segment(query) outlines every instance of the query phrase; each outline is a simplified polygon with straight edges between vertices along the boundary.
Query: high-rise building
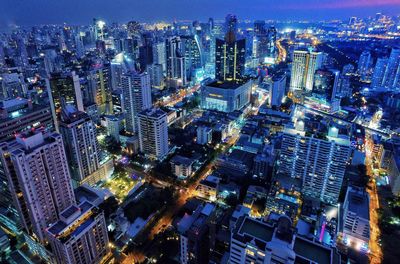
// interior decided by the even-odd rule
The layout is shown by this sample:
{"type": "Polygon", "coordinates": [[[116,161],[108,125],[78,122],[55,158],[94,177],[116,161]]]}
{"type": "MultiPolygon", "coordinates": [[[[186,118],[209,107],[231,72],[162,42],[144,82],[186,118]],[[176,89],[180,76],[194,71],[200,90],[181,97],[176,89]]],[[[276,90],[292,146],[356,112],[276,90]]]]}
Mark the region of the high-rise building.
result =
{"type": "Polygon", "coordinates": [[[148,67],[148,72],[150,76],[151,87],[154,88],[159,89],[163,89],[165,85],[164,84],[164,79],[163,68],[162,64],[152,64],[152,65],[148,67]]]}
{"type": "Polygon", "coordinates": [[[163,74],[164,73],[166,72],[167,65],[166,67],[167,62],[166,57],[166,42],[160,42],[153,45],[153,63],[162,65],[163,74]]]}
{"type": "Polygon", "coordinates": [[[51,111],[50,106],[39,105],[37,104],[33,104],[31,100],[22,98],[18,98],[14,99],[6,100],[0,102],[0,142],[8,141],[14,139],[16,135],[28,130],[38,128],[42,128],[50,131],[54,129],[54,124],[51,111]]]}
{"type": "Polygon", "coordinates": [[[329,102],[332,102],[336,97],[338,88],[339,76],[339,72],[338,70],[328,69],[320,69],[315,72],[312,93],[316,96],[324,99],[329,102]]]}
{"type": "Polygon", "coordinates": [[[378,89],[383,87],[383,82],[386,69],[388,62],[388,58],[378,58],[376,63],[372,77],[371,87],[375,89],[378,89]]]}
{"type": "Polygon", "coordinates": [[[180,37],[173,37],[166,39],[165,45],[166,47],[167,77],[170,81],[174,83],[175,86],[182,86],[186,85],[187,78],[185,66],[185,59],[182,41],[180,37]]]}
{"type": "Polygon", "coordinates": [[[200,40],[198,35],[193,35],[195,36],[181,36],[182,43],[183,47],[183,53],[185,57],[185,65],[186,75],[190,80],[192,77],[192,75],[196,69],[198,69],[202,68],[204,64],[203,61],[203,54],[201,49],[200,40]]]}
{"type": "Polygon", "coordinates": [[[206,126],[199,126],[196,131],[197,132],[197,136],[196,140],[197,144],[204,145],[211,143],[212,139],[212,129],[206,126]]]}
{"type": "Polygon", "coordinates": [[[132,134],[138,131],[137,117],[138,113],[146,109],[150,109],[152,105],[151,96],[151,92],[150,77],[148,73],[144,72],[140,73],[136,72],[130,72],[123,75],[121,79],[122,83],[122,89],[123,95],[126,124],[125,124],[127,132],[132,134]]]}
{"type": "Polygon", "coordinates": [[[2,169],[3,169],[6,176],[14,204],[20,216],[20,220],[23,226],[28,233],[35,236],[41,241],[45,241],[45,231],[48,226],[58,220],[59,214],[67,208],[75,203],[75,198],[71,183],[71,178],[68,167],[63,141],[61,135],[54,133],[45,135],[40,132],[30,132],[18,136],[15,141],[8,143],[2,143],[0,147],[2,169]]]}
{"type": "Polygon", "coordinates": [[[370,236],[369,206],[369,196],[367,192],[359,188],[353,187],[348,187],[346,194],[345,200],[343,206],[343,239],[345,243],[350,245],[355,243],[357,248],[368,248],[370,236]]]}
{"type": "Polygon", "coordinates": [[[280,106],[285,95],[286,87],[286,74],[284,73],[279,73],[281,74],[276,74],[272,76],[269,76],[264,79],[263,84],[265,84],[269,92],[269,105],[272,106],[280,106]]]}
{"type": "Polygon", "coordinates": [[[396,89],[400,88],[400,49],[396,48],[392,48],[391,52],[383,78],[382,82],[382,86],[387,89],[396,89]]]}
{"type": "Polygon", "coordinates": [[[59,118],[63,104],[68,105],[72,105],[76,107],[80,111],[84,111],[83,101],[81,88],[80,83],[79,77],[74,71],[69,73],[56,73],[52,74],[49,80],[46,80],[47,84],[47,88],[50,99],[50,103],[54,119],[56,123],[59,118]]]}
{"type": "Polygon", "coordinates": [[[350,143],[348,139],[340,137],[333,132],[337,132],[338,128],[332,127],[330,133],[331,136],[321,137],[314,135],[309,136],[301,129],[305,126],[303,121],[298,121],[296,125],[298,129],[292,129],[286,128],[283,135],[278,173],[282,173],[291,177],[301,179],[303,183],[302,191],[304,195],[319,199],[327,203],[336,204],[339,197],[345,171],[346,165],[350,157],[350,143]]]}
{"type": "Polygon", "coordinates": [[[311,91],[313,87],[314,78],[314,74],[316,70],[320,68],[322,64],[322,53],[320,52],[297,50],[294,52],[292,65],[290,87],[290,91],[295,91],[302,90],[311,91]]]}
{"type": "Polygon", "coordinates": [[[101,63],[94,65],[90,71],[88,71],[87,76],[88,86],[86,98],[88,103],[94,103],[97,105],[99,113],[103,114],[111,112],[111,78],[110,65],[105,65],[101,63]]]}
{"type": "Polygon", "coordinates": [[[216,39],[215,60],[215,76],[217,80],[224,81],[238,81],[242,80],[244,74],[245,66],[246,44],[246,39],[237,40],[237,20],[236,16],[232,15],[227,15],[225,22],[225,39],[216,39]]]}
{"type": "Polygon", "coordinates": [[[358,67],[357,71],[360,76],[360,80],[363,81],[368,81],[370,77],[370,73],[372,61],[371,58],[371,53],[368,51],[366,50],[361,53],[358,63],[358,67]]]}
{"type": "Polygon", "coordinates": [[[168,131],[167,114],[160,109],[155,108],[151,108],[143,111],[138,114],[139,128],[139,137],[140,149],[144,154],[148,155],[153,158],[157,159],[161,159],[165,157],[168,153],[169,149],[168,144],[168,131]]]}
{"type": "Polygon", "coordinates": [[[106,224],[103,212],[94,206],[90,202],[86,201],[78,205],[71,205],[60,213],[60,219],[56,222],[46,229],[47,236],[55,257],[57,264],[97,263],[101,263],[110,256],[110,250],[106,224]]]}
{"type": "Polygon", "coordinates": [[[276,220],[271,220],[267,222],[251,218],[248,216],[243,216],[237,220],[234,230],[231,233],[231,237],[229,263],[235,264],[256,263],[284,263],[288,264],[301,263],[315,263],[340,264],[340,256],[335,249],[318,243],[303,237],[296,234],[296,230],[292,226],[291,220],[285,216],[281,216],[276,220]]]}
{"type": "Polygon", "coordinates": [[[60,122],[60,133],[62,134],[64,142],[70,170],[72,178],[76,185],[80,185],[86,178],[90,176],[100,168],[100,148],[97,139],[96,127],[89,115],[83,112],[67,109],[63,110],[62,120],[60,122]]]}
{"type": "Polygon", "coordinates": [[[209,263],[210,253],[210,227],[209,223],[213,216],[213,212],[216,207],[208,202],[207,204],[198,206],[198,208],[194,211],[192,215],[185,215],[179,223],[178,226],[178,231],[180,234],[180,263],[185,264],[194,264],[209,263]]]}

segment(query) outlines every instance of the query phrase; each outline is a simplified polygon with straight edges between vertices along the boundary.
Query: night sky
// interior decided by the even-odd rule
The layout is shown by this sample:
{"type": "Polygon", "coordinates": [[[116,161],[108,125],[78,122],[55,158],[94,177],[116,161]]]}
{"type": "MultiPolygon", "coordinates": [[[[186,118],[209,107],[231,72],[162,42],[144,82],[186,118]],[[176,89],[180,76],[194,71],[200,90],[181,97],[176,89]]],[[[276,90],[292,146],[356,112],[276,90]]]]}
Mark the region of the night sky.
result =
{"type": "Polygon", "coordinates": [[[126,22],[130,20],[137,20],[143,22],[182,20],[192,20],[197,19],[202,20],[212,17],[219,19],[224,17],[228,13],[234,13],[241,19],[312,19],[316,20],[329,19],[344,19],[354,15],[364,17],[380,12],[392,15],[400,15],[400,0],[0,0],[0,26],[23,25],[48,24],[52,23],[59,24],[64,22],[74,24],[89,24],[94,16],[108,21],[126,22]]]}

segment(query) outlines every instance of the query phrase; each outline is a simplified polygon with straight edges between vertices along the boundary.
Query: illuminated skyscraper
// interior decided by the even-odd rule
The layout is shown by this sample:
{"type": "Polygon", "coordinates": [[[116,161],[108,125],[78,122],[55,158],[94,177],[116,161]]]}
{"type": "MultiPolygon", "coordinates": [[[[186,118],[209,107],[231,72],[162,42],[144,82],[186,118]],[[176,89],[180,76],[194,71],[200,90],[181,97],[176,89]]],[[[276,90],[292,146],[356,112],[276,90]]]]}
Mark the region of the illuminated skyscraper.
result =
{"type": "Polygon", "coordinates": [[[393,48],[391,52],[383,78],[382,82],[382,86],[385,88],[390,89],[395,89],[400,88],[400,49],[394,48],[393,48]]]}
{"type": "Polygon", "coordinates": [[[386,69],[388,62],[388,58],[378,58],[376,63],[372,77],[371,87],[375,89],[378,89],[383,87],[383,81],[386,69]]]}
{"type": "Polygon", "coordinates": [[[183,51],[183,45],[182,41],[180,37],[173,37],[166,40],[166,46],[167,74],[167,78],[171,81],[175,82],[177,86],[182,86],[186,85],[187,79],[186,71],[185,66],[185,57],[183,51]]]}
{"type": "Polygon", "coordinates": [[[110,250],[106,224],[103,212],[99,209],[95,207],[89,202],[86,201],[77,206],[72,205],[61,212],[59,221],[53,223],[46,231],[48,239],[56,259],[57,264],[97,263],[101,263],[109,256],[110,250]]]}
{"type": "Polygon", "coordinates": [[[167,155],[169,150],[168,143],[168,131],[167,114],[163,111],[157,108],[153,108],[142,111],[138,116],[139,122],[139,135],[140,149],[144,154],[148,155],[153,158],[158,159],[163,159],[167,155]]]}
{"type": "Polygon", "coordinates": [[[28,233],[35,236],[41,241],[45,241],[45,230],[51,224],[57,221],[60,213],[67,208],[75,203],[75,198],[71,183],[71,178],[68,167],[63,141],[61,135],[55,133],[44,135],[40,132],[31,132],[17,137],[16,140],[10,143],[2,143],[0,147],[1,161],[4,172],[7,177],[10,190],[13,197],[14,204],[20,216],[20,220],[23,226],[28,233]]]}
{"type": "Polygon", "coordinates": [[[138,131],[138,126],[137,117],[138,113],[146,109],[148,109],[152,107],[151,90],[150,77],[148,73],[145,72],[141,73],[133,72],[122,75],[122,87],[124,102],[125,115],[126,123],[126,131],[133,134],[138,131]]]}
{"type": "MultiPolygon", "coordinates": [[[[307,136],[305,132],[300,129],[285,129],[283,136],[280,158],[280,163],[278,173],[282,173],[302,180],[303,184],[303,194],[331,204],[336,204],[339,197],[344,175],[345,169],[350,156],[350,143],[348,139],[340,138],[337,135],[337,128],[332,127],[330,132],[335,132],[325,138],[319,138],[315,135],[307,136]]],[[[299,124],[304,121],[298,121],[299,124]]]]}
{"type": "Polygon", "coordinates": [[[84,111],[82,94],[79,77],[74,71],[69,73],[56,73],[52,74],[50,80],[47,80],[47,88],[50,99],[50,104],[54,117],[55,122],[60,118],[61,111],[63,104],[68,105],[72,105],[80,111],[84,111]]]}
{"type": "Polygon", "coordinates": [[[96,127],[90,117],[84,112],[64,110],[62,119],[60,122],[60,132],[63,137],[71,175],[77,185],[78,185],[100,168],[100,150],[97,139],[96,127]]]}
{"type": "Polygon", "coordinates": [[[326,100],[329,102],[336,98],[338,87],[339,76],[339,72],[338,70],[326,69],[320,69],[315,72],[314,78],[313,91],[312,89],[313,94],[326,100]]]}
{"type": "Polygon", "coordinates": [[[295,50],[294,53],[292,65],[290,87],[290,91],[295,91],[302,90],[311,91],[313,87],[314,78],[314,74],[316,70],[320,68],[322,64],[322,52],[305,51],[301,50],[295,50]]]}
{"type": "Polygon", "coordinates": [[[368,51],[363,51],[361,55],[360,56],[358,63],[358,70],[357,68],[358,73],[360,76],[360,80],[363,81],[368,81],[370,76],[370,71],[372,62],[371,59],[371,53],[368,51]]]}
{"type": "Polygon", "coordinates": [[[236,39],[237,31],[237,20],[236,16],[232,15],[227,15],[225,23],[225,39],[216,39],[216,44],[215,61],[216,65],[215,74],[216,79],[222,81],[238,81],[242,80],[244,74],[245,66],[245,61],[246,43],[245,39],[238,40],[236,39]]]}

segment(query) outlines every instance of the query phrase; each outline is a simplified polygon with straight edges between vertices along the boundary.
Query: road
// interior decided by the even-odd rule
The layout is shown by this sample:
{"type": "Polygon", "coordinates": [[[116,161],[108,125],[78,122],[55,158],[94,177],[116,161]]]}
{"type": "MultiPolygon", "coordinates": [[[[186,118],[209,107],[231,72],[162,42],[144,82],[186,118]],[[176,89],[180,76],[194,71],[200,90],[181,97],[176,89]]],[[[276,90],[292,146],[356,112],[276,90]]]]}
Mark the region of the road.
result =
{"type": "Polygon", "coordinates": [[[178,103],[180,102],[186,97],[193,95],[193,93],[199,90],[200,88],[200,84],[198,84],[191,87],[184,89],[179,90],[178,92],[172,95],[168,98],[164,100],[162,100],[157,104],[160,106],[173,106],[178,103]]]}
{"type": "Polygon", "coordinates": [[[378,193],[375,180],[374,175],[372,168],[372,150],[371,148],[373,145],[370,134],[366,131],[366,167],[368,176],[370,177],[369,188],[366,189],[370,197],[370,206],[369,210],[370,214],[370,238],[369,245],[370,251],[369,258],[371,264],[380,264],[382,261],[382,257],[383,257],[381,248],[379,244],[380,231],[378,223],[378,210],[380,207],[378,193]]]}
{"type": "Polygon", "coordinates": [[[285,48],[283,47],[281,43],[284,39],[279,39],[276,41],[276,45],[278,49],[278,54],[277,63],[284,62],[286,60],[287,52],[285,48]]]}

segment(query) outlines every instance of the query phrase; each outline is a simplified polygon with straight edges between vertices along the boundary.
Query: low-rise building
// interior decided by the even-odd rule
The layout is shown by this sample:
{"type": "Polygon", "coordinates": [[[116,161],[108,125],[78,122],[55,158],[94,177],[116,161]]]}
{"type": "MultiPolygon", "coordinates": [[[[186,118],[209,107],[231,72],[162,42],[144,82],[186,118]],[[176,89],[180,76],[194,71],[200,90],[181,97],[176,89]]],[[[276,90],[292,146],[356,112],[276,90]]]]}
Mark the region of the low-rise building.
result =
{"type": "Polygon", "coordinates": [[[189,158],[178,155],[176,155],[170,160],[171,170],[172,172],[175,176],[184,178],[191,177],[193,173],[193,166],[194,160],[193,160],[189,158]]]}

